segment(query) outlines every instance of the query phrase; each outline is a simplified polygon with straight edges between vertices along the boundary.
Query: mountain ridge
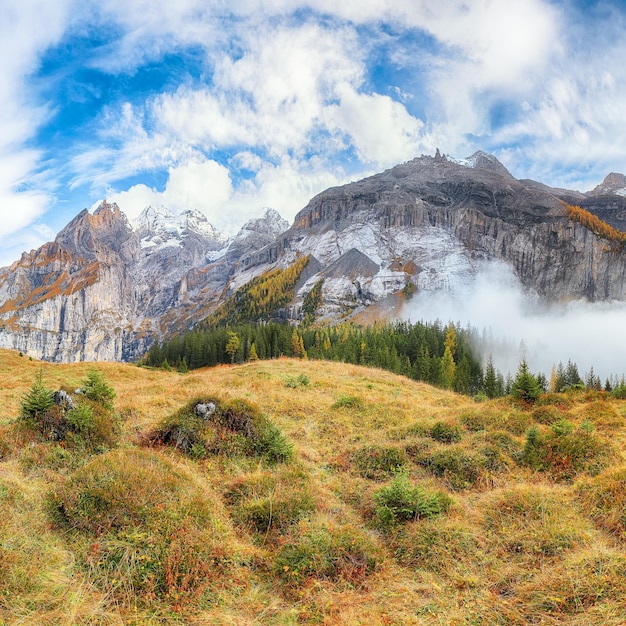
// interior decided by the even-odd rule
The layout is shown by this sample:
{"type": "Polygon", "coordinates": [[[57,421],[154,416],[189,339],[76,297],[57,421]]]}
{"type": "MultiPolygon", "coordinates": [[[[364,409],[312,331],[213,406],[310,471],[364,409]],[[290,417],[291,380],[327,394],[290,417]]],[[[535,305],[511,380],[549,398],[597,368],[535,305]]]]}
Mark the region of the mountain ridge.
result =
{"type": "Polygon", "coordinates": [[[428,294],[440,290],[454,291],[466,289],[486,261],[509,265],[529,293],[548,301],[571,299],[622,300],[626,297],[626,255],[583,225],[569,220],[564,206],[576,203],[617,228],[626,229],[626,197],[619,194],[622,175],[609,174],[602,185],[587,193],[551,188],[539,182],[515,179],[495,157],[480,151],[460,162],[437,152],[435,156],[422,156],[359,181],[322,191],[297,213],[291,226],[273,209],[265,209],[260,217],[249,220],[232,239],[214,229],[203,214],[191,211],[175,215],[164,207],[147,207],[132,225],[118,206],[104,201],[93,213],[83,210],[50,242],[0,271],[0,346],[17,349],[47,360],[129,360],[143,355],[151,343],[168,334],[187,329],[215,310],[217,306],[250,280],[274,268],[287,268],[301,256],[311,257],[310,269],[288,309],[291,320],[298,321],[304,299],[315,283],[323,282],[320,318],[330,321],[357,313],[411,285],[411,291],[428,294]]]}

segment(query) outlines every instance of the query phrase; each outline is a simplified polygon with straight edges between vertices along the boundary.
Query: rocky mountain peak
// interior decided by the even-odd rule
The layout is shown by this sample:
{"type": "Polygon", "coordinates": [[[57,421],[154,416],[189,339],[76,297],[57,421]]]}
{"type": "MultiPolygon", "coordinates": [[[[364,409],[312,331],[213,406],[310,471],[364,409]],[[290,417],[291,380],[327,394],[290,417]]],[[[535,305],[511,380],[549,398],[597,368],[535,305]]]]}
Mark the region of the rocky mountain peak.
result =
{"type": "Polygon", "coordinates": [[[288,229],[289,224],[276,210],[269,207],[265,207],[260,217],[251,219],[246,222],[235,237],[236,242],[253,236],[260,236],[272,240],[288,229]]]}
{"type": "Polygon", "coordinates": [[[81,212],[56,236],[55,243],[75,254],[87,258],[97,257],[101,254],[107,254],[112,251],[120,252],[131,235],[132,229],[125,215],[115,203],[108,203],[105,199],[96,209],[92,215],[86,208],[81,212]]]}
{"type": "Polygon", "coordinates": [[[512,176],[506,168],[495,156],[480,150],[465,159],[465,165],[472,168],[486,170],[494,172],[498,174],[512,178],[512,176]]]}
{"type": "Polygon", "coordinates": [[[595,196],[610,194],[615,195],[626,196],[626,175],[619,173],[609,173],[605,178],[601,184],[597,186],[589,193],[595,196]]]}
{"type": "Polygon", "coordinates": [[[211,225],[204,214],[196,210],[188,210],[175,214],[166,206],[147,206],[134,221],[135,230],[141,241],[142,248],[153,248],[180,247],[184,241],[191,237],[199,237],[207,251],[216,251],[224,249],[229,244],[229,237],[211,225]]]}

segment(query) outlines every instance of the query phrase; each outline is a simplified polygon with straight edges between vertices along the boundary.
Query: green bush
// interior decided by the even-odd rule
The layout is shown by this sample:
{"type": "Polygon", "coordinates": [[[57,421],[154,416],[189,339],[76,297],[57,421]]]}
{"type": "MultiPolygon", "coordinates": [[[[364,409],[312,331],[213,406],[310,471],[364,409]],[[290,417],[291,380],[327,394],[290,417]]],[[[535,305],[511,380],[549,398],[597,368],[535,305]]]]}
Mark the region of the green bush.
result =
{"type": "Polygon", "coordinates": [[[119,437],[119,417],[114,413],[112,403],[115,393],[96,370],[91,370],[83,385],[83,393],[71,395],[61,391],[55,393],[45,388],[40,370],[32,387],[22,400],[19,421],[24,423],[27,428],[36,432],[47,441],[58,441],[75,448],[86,450],[91,452],[111,447],[116,444],[119,437]],[[62,392],[67,395],[61,397],[62,392]]]}
{"type": "Polygon", "coordinates": [[[462,433],[461,429],[457,424],[453,424],[448,422],[438,421],[433,426],[430,431],[431,438],[442,443],[446,443],[448,444],[458,442],[462,439],[462,433]]]}
{"type": "Polygon", "coordinates": [[[308,486],[308,475],[301,470],[289,468],[281,472],[264,472],[242,476],[231,484],[225,494],[225,498],[230,507],[234,520],[243,527],[265,536],[272,531],[282,532],[315,510],[315,501],[308,486]]]}
{"type": "Polygon", "coordinates": [[[46,388],[43,382],[43,374],[41,369],[37,374],[34,382],[30,389],[22,398],[20,402],[20,410],[19,419],[24,422],[37,426],[54,405],[53,395],[53,391],[46,388]]]}
{"type": "Polygon", "coordinates": [[[308,386],[310,384],[310,380],[308,376],[304,374],[301,374],[297,376],[290,375],[286,377],[285,382],[285,386],[289,388],[295,388],[308,386]]]}
{"type": "Polygon", "coordinates": [[[388,447],[376,445],[369,445],[361,448],[351,454],[351,460],[355,468],[360,475],[366,478],[376,480],[381,480],[396,472],[405,466],[407,462],[406,454],[403,450],[396,447],[388,447]]]}
{"type": "Polygon", "coordinates": [[[480,452],[468,451],[460,445],[452,445],[448,447],[432,452],[426,451],[416,457],[416,461],[435,475],[444,479],[452,489],[459,490],[478,485],[484,479],[486,460],[480,452]]]}
{"type": "Polygon", "coordinates": [[[115,390],[106,383],[101,372],[94,368],[92,368],[88,371],[86,380],[83,383],[81,388],[82,392],[86,397],[95,402],[102,405],[111,410],[113,409],[113,401],[116,396],[115,390]]]}
{"type": "Polygon", "coordinates": [[[280,549],[274,561],[274,573],[288,586],[302,586],[313,580],[345,581],[352,584],[361,584],[377,567],[381,557],[372,541],[360,531],[351,527],[338,527],[316,523],[301,523],[293,534],[291,540],[280,549]]]}
{"type": "Polygon", "coordinates": [[[341,395],[337,400],[331,407],[335,409],[339,408],[360,409],[364,407],[362,399],[357,396],[347,395],[341,395]]]}
{"type": "Polygon", "coordinates": [[[286,462],[293,457],[293,446],[273,423],[253,405],[243,400],[223,401],[214,397],[196,399],[165,419],[157,429],[148,434],[148,443],[172,445],[188,455],[197,458],[212,454],[228,456],[261,456],[269,463],[286,462]]]}
{"type": "Polygon", "coordinates": [[[547,432],[540,431],[538,427],[534,426],[529,429],[526,436],[526,441],[520,459],[522,464],[539,471],[548,471],[558,480],[570,480],[577,474],[581,472],[588,472],[594,475],[606,467],[614,456],[614,451],[609,442],[595,433],[592,424],[586,420],[576,428],[571,422],[562,419],[555,422],[547,432]]]}
{"type": "Polygon", "coordinates": [[[451,498],[443,492],[430,492],[412,483],[406,474],[398,474],[389,484],[382,487],[374,493],[375,514],[379,523],[384,526],[388,526],[420,518],[429,518],[447,511],[451,503],[451,498]]]}

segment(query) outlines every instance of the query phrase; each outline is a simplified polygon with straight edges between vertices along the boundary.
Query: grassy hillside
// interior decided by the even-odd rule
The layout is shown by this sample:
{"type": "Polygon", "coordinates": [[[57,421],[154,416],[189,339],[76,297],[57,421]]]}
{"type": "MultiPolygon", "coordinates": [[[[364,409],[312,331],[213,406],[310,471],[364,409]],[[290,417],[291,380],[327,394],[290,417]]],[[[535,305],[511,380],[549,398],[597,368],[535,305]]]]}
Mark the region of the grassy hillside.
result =
{"type": "MultiPolygon", "coordinates": [[[[73,418],[63,441],[49,441],[46,431],[19,417],[23,398],[41,370],[46,387],[71,390],[85,384],[90,364],[44,365],[0,350],[0,507],[0,624],[405,624],[470,625],[529,624],[616,625],[626,623],[626,465],[624,459],[626,402],[606,398],[602,393],[544,395],[532,409],[506,399],[479,402],[378,370],[336,363],[282,359],[180,373],[103,363],[96,366],[116,392],[114,426],[104,439],[73,418]],[[193,413],[198,402],[209,408],[204,415],[193,413]]],[[[93,406],[100,423],[110,414],[93,406]]]]}

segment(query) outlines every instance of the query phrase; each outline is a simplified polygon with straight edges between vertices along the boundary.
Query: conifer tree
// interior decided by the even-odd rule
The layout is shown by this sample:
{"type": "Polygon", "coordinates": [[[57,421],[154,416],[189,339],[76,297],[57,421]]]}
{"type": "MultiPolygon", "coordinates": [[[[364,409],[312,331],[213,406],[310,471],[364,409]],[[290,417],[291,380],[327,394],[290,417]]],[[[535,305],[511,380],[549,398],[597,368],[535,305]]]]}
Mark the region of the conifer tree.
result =
{"type": "Polygon", "coordinates": [[[511,385],[511,395],[515,398],[530,403],[534,403],[541,393],[541,389],[536,378],[529,370],[526,360],[522,359],[516,376],[511,385]]]}
{"type": "Polygon", "coordinates": [[[239,349],[240,345],[240,339],[238,335],[233,331],[229,331],[228,334],[229,338],[225,348],[225,352],[229,355],[231,359],[231,363],[234,363],[236,355],[239,349]]]}
{"type": "Polygon", "coordinates": [[[248,360],[252,362],[256,361],[260,358],[259,357],[257,353],[255,342],[253,342],[250,347],[249,356],[248,355],[248,360]]]}
{"type": "Polygon", "coordinates": [[[24,421],[32,421],[36,422],[42,418],[52,407],[54,403],[53,398],[53,392],[45,387],[43,380],[43,371],[40,369],[31,388],[22,398],[20,404],[20,419],[24,421]]]}
{"type": "Polygon", "coordinates": [[[447,346],[441,361],[441,365],[440,382],[442,387],[446,389],[451,389],[454,381],[456,366],[449,346],[447,346]]]}
{"type": "Polygon", "coordinates": [[[498,388],[496,371],[493,362],[491,354],[488,359],[485,371],[485,378],[484,387],[485,393],[488,398],[494,398],[498,396],[498,388]]]}

